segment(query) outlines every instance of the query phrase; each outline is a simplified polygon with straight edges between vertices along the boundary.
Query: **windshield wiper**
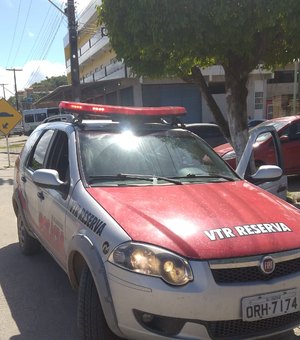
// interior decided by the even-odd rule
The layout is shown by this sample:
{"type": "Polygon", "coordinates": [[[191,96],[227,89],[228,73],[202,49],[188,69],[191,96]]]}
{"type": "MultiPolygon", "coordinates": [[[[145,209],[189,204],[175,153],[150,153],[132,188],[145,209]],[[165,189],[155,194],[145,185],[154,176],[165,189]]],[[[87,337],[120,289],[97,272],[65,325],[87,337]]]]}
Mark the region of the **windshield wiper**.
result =
{"type": "Polygon", "coordinates": [[[151,175],[131,174],[124,173],[120,173],[116,175],[106,175],[100,176],[102,175],[96,176],[89,176],[89,180],[90,182],[96,180],[113,180],[134,179],[138,179],[143,180],[150,181],[154,183],[158,180],[162,180],[175,184],[180,185],[183,183],[182,182],[176,179],[171,178],[162,176],[151,175]]]}
{"type": "Polygon", "coordinates": [[[190,178],[205,178],[220,179],[224,179],[230,181],[235,181],[236,179],[225,175],[219,174],[202,175],[199,175],[190,173],[183,177],[190,178]]]}

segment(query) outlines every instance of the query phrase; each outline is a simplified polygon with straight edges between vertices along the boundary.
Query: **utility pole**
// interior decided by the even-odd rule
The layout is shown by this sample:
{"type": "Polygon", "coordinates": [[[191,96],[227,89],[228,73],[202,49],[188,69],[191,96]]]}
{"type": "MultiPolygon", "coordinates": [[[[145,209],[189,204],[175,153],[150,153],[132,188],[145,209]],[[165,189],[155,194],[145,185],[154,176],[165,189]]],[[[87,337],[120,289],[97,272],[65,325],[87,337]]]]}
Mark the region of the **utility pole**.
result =
{"type": "Polygon", "coordinates": [[[3,90],[3,97],[6,101],[5,90],[5,85],[9,85],[7,84],[2,84],[4,83],[0,84],[2,86],[3,90]]]}
{"type": "Polygon", "coordinates": [[[72,94],[73,100],[79,102],[81,94],[80,91],[79,65],[78,60],[78,46],[77,23],[75,17],[75,11],[74,0],[68,0],[67,3],[68,4],[66,9],[68,20],[69,39],[70,49],[70,56],[71,72],[72,94]]]}
{"type": "Polygon", "coordinates": [[[14,73],[14,83],[15,91],[16,107],[17,111],[19,111],[19,106],[18,95],[17,88],[16,75],[16,71],[22,71],[22,69],[19,69],[14,68],[10,69],[5,69],[8,71],[13,71],[14,73]]]}
{"type": "Polygon", "coordinates": [[[80,84],[79,70],[78,55],[78,44],[77,23],[75,17],[75,9],[74,0],[67,0],[67,6],[64,13],[52,0],[48,0],[51,4],[55,6],[60,12],[67,16],[68,20],[69,43],[70,47],[70,60],[71,74],[72,96],[72,100],[79,102],[81,97],[80,84]]]}

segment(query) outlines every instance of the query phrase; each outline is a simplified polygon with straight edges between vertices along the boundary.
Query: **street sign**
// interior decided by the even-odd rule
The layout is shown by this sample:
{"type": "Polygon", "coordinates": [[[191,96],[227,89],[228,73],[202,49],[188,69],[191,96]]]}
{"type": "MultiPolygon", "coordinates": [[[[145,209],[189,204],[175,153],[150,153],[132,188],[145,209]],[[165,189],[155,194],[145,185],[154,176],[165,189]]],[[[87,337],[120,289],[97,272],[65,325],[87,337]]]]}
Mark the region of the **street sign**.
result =
{"type": "Polygon", "coordinates": [[[10,134],[9,133],[22,118],[22,115],[12,106],[4,99],[0,99],[0,131],[4,133],[6,135],[10,134]]]}

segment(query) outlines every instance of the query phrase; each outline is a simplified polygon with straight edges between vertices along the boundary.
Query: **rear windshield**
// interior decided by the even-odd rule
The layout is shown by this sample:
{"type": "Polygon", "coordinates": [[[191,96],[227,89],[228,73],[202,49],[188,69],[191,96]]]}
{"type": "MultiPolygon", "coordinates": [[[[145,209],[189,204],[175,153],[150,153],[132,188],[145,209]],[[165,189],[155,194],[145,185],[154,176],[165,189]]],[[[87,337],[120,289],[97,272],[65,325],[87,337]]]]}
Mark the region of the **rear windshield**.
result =
{"type": "MultiPolygon", "coordinates": [[[[80,155],[86,180],[90,184],[95,184],[108,183],[111,177],[112,182],[116,183],[119,174],[131,174],[157,177],[176,178],[185,182],[206,181],[224,181],[224,177],[233,180],[239,179],[229,166],[207,145],[200,139],[187,131],[177,130],[156,131],[137,133],[130,130],[121,132],[81,131],[79,133],[80,155]]],[[[143,182],[142,178],[139,182],[143,182]]]]}

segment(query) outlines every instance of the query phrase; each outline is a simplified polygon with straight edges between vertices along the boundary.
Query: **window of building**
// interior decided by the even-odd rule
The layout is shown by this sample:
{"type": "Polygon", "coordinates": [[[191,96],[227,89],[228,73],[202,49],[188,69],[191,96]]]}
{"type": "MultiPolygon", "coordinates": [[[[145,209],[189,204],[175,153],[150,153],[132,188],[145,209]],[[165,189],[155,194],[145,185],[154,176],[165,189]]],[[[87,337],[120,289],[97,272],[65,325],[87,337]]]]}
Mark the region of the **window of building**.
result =
{"type": "Polygon", "coordinates": [[[293,83],[294,81],[294,71],[290,70],[285,70],[287,71],[275,71],[274,74],[274,78],[268,80],[268,83],[293,83]]]}
{"type": "Polygon", "coordinates": [[[255,92],[255,110],[262,110],[263,108],[263,92],[255,92]]]}

